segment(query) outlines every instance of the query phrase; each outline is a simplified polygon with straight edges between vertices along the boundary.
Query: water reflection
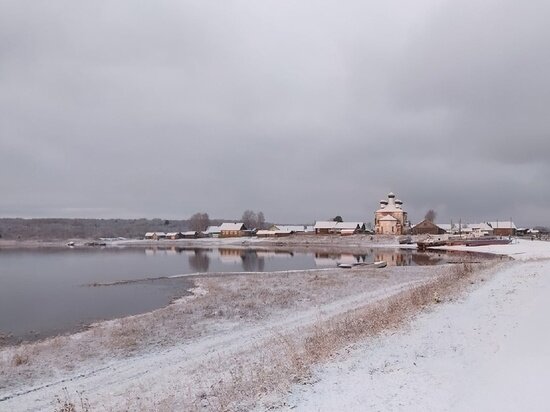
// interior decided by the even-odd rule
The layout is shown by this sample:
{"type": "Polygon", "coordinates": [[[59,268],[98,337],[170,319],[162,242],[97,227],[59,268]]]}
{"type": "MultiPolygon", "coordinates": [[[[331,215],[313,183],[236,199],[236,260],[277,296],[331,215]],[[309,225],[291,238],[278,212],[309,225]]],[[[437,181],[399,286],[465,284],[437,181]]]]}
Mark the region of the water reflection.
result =
{"type": "Polygon", "coordinates": [[[188,261],[189,265],[194,271],[199,272],[207,272],[209,268],[210,264],[210,258],[207,250],[201,249],[195,249],[193,254],[189,254],[188,261]]]}
{"type": "Polygon", "coordinates": [[[276,267],[271,267],[267,270],[284,270],[284,267],[278,267],[286,260],[297,263],[305,258],[313,257],[313,266],[306,264],[306,268],[299,262],[297,269],[316,267],[333,267],[338,264],[372,263],[376,261],[386,261],[389,266],[432,265],[444,264],[448,261],[445,252],[420,252],[410,249],[391,249],[369,248],[361,253],[333,253],[327,252],[299,253],[289,250],[258,250],[250,248],[240,248],[232,247],[214,249],[210,248],[162,247],[149,247],[145,249],[145,255],[154,256],[164,255],[169,256],[184,255],[188,257],[188,267],[194,272],[204,273],[211,271],[243,271],[247,272],[266,271],[266,260],[274,263],[276,267]],[[213,261],[218,263],[213,266],[213,261]]]}

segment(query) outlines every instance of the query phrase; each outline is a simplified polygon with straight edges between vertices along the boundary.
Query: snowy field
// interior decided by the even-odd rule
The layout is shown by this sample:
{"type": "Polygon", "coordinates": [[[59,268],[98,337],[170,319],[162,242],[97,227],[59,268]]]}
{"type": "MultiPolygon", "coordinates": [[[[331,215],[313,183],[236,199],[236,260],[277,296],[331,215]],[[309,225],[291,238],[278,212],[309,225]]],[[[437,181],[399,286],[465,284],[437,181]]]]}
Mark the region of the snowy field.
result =
{"type": "Polygon", "coordinates": [[[370,339],[354,347],[338,360],[317,369],[310,385],[296,385],[279,410],[308,411],[383,411],[392,410],[417,411],[549,411],[547,385],[550,380],[550,330],[547,317],[550,310],[550,243],[526,240],[509,245],[475,247],[452,247],[458,250],[472,250],[509,255],[518,261],[498,272],[462,300],[438,306],[416,318],[411,324],[397,332],[370,339]]]}

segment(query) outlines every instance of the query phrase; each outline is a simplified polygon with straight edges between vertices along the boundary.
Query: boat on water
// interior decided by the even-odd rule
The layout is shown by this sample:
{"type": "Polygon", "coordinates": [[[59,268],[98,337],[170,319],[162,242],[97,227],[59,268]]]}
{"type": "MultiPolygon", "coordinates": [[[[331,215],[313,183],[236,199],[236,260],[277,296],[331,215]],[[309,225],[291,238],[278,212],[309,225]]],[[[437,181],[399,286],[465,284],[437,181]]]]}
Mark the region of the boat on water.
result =
{"type": "Polygon", "coordinates": [[[379,268],[383,268],[387,266],[387,262],[385,261],[377,261],[373,263],[360,262],[349,264],[351,263],[340,263],[336,265],[340,268],[352,269],[351,268],[359,266],[363,266],[379,268]]]}

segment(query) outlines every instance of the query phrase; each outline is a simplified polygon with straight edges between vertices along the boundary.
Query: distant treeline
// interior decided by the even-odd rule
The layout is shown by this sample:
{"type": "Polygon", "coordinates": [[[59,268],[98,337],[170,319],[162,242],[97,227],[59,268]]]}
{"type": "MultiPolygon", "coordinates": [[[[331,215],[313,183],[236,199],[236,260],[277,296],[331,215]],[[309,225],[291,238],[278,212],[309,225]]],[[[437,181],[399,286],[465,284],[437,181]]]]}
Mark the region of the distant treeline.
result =
{"type": "MultiPolygon", "coordinates": [[[[92,239],[117,237],[134,238],[142,238],[146,232],[153,231],[172,232],[189,230],[190,226],[189,220],[138,219],[78,219],[56,218],[23,219],[18,218],[0,218],[0,238],[8,240],[61,240],[74,238],[81,239],[92,239]]],[[[211,225],[219,225],[223,221],[218,219],[211,219],[211,225]]]]}

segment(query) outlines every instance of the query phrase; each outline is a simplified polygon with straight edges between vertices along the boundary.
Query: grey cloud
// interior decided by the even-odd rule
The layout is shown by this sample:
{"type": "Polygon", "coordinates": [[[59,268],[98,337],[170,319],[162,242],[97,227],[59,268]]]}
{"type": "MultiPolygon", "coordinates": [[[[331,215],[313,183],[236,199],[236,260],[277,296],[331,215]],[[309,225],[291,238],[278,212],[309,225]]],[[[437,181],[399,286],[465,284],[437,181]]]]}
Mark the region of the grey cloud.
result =
{"type": "Polygon", "coordinates": [[[5,2],[0,5],[0,110],[4,115],[0,127],[0,214],[26,216],[117,216],[186,217],[199,210],[221,217],[239,217],[244,209],[263,210],[270,221],[305,222],[341,214],[346,218],[371,220],[379,199],[392,189],[402,198],[413,220],[421,219],[428,207],[437,209],[442,220],[453,218],[492,219],[513,215],[520,224],[549,224],[544,210],[550,196],[543,188],[550,169],[545,157],[550,148],[545,110],[550,100],[548,41],[550,33],[544,18],[550,8],[545,3],[429,1],[408,2],[338,2],[234,1],[222,3],[161,1],[152,3],[120,2],[5,2]],[[528,197],[530,214],[521,213],[528,197]]]}

